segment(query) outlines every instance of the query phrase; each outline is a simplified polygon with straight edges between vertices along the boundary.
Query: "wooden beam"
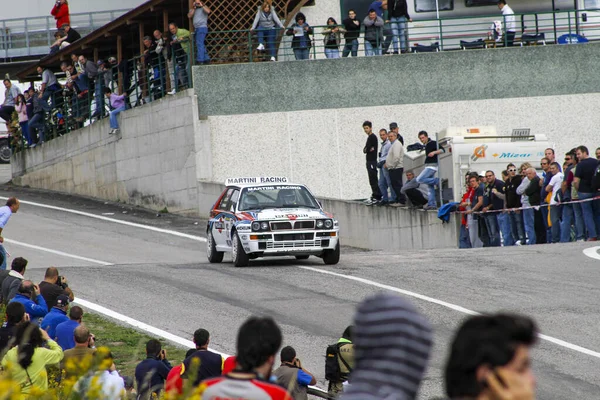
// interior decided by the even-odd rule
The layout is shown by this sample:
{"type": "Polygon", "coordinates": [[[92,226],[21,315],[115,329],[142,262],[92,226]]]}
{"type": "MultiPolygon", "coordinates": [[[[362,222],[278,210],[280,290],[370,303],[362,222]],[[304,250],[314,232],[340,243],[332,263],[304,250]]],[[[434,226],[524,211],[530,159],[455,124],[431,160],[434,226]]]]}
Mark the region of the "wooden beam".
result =
{"type": "Polygon", "coordinates": [[[169,17],[168,10],[164,9],[163,12],[163,32],[167,32],[168,31],[169,17]]]}
{"type": "Polygon", "coordinates": [[[143,54],[144,52],[144,48],[143,37],[145,36],[143,23],[142,25],[141,23],[139,26],[139,50],[140,48],[139,54],[143,54]]]}
{"type": "Polygon", "coordinates": [[[126,23],[128,25],[133,25],[140,24],[143,22],[139,20],[127,20],[126,23]]]}
{"type": "Polygon", "coordinates": [[[97,62],[99,58],[98,49],[99,48],[95,47],[93,52],[93,56],[94,62],[95,63],[97,62]]]}

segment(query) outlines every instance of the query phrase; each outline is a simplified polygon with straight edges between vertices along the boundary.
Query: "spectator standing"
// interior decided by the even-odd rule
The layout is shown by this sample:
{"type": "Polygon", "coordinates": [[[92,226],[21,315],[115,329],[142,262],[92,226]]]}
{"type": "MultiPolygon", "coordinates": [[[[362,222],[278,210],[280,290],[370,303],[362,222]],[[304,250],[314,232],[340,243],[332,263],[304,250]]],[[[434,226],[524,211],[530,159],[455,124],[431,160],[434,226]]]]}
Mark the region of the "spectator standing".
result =
{"type": "Polygon", "coordinates": [[[90,60],[89,60],[82,54],[79,58],[79,63],[83,68],[84,72],[87,77],[88,86],[94,89],[95,110],[91,117],[94,118],[103,116],[103,107],[104,109],[102,98],[102,80],[98,79],[98,68],[96,64],[90,60]]]}
{"type": "Polygon", "coordinates": [[[354,367],[354,347],[352,342],[353,338],[353,333],[354,327],[350,324],[344,331],[341,338],[339,339],[337,344],[338,348],[338,363],[340,371],[340,380],[336,381],[329,381],[328,392],[330,397],[335,398],[339,396],[343,391],[343,383],[348,381],[348,379],[354,367]]]}
{"type": "Polygon", "coordinates": [[[20,125],[23,138],[24,138],[30,147],[32,143],[29,136],[28,120],[29,120],[27,113],[27,102],[25,96],[22,94],[18,94],[15,104],[15,110],[18,114],[19,125],[20,125]]]}
{"type": "MultiPolygon", "coordinates": [[[[0,207],[0,235],[2,234],[5,227],[12,215],[18,212],[20,205],[19,200],[15,197],[10,197],[6,203],[4,207],[0,207]]],[[[1,235],[0,237],[0,254],[2,257],[2,262],[0,265],[0,269],[6,270],[7,266],[7,255],[3,245],[4,239],[1,235]]]]}
{"type": "Polygon", "coordinates": [[[278,29],[285,29],[277,14],[273,9],[271,4],[266,0],[258,9],[251,30],[253,31],[257,31],[258,40],[259,44],[256,50],[265,51],[265,41],[271,61],[276,61],[276,41],[278,34],[278,29]]]}
{"type": "MultiPolygon", "coordinates": [[[[74,337],[74,332],[78,326],[80,326],[82,322],[84,313],[82,308],[78,306],[73,306],[69,311],[69,320],[65,322],[60,323],[56,328],[56,340],[63,350],[67,350],[75,347],[76,343],[74,337]]],[[[92,337],[93,340],[93,334],[92,337]]]]}
{"type": "Polygon", "coordinates": [[[522,211],[522,216],[524,227],[525,235],[528,241],[523,241],[522,244],[535,244],[534,215],[534,211],[531,207],[529,201],[529,197],[525,193],[525,191],[529,185],[530,181],[527,175],[527,169],[531,167],[531,164],[526,162],[522,164],[519,168],[521,177],[521,182],[516,191],[517,195],[521,195],[521,204],[524,209],[522,211]],[[525,222],[526,215],[530,219],[531,225],[528,226],[525,222]],[[529,240],[533,237],[533,241],[529,240]]]}
{"type": "Polygon", "coordinates": [[[506,34],[506,42],[509,47],[513,46],[516,30],[516,21],[515,17],[514,12],[511,7],[507,6],[506,0],[498,0],[498,7],[501,11],[503,15],[504,22],[506,34]]]}
{"type": "Polygon", "coordinates": [[[41,293],[45,300],[48,306],[48,312],[56,305],[58,297],[62,295],[67,297],[69,302],[74,301],[74,295],[72,291],[69,287],[67,278],[64,276],[60,276],[57,267],[49,267],[46,271],[44,279],[39,285],[41,293]]]}
{"type": "Polygon", "coordinates": [[[467,173],[465,177],[466,190],[462,198],[458,208],[459,211],[462,212],[461,217],[461,224],[459,236],[459,248],[471,248],[473,247],[470,240],[469,233],[469,228],[468,221],[470,216],[465,213],[470,207],[474,193],[474,188],[470,187],[469,181],[470,173],[467,173]]]}
{"type": "Polygon", "coordinates": [[[395,122],[393,122],[389,124],[389,131],[391,131],[395,132],[401,144],[404,145],[404,141],[403,137],[399,132],[399,127],[397,123],[395,122]]]}
{"type": "Polygon", "coordinates": [[[20,285],[17,293],[10,302],[18,302],[24,305],[26,311],[29,315],[32,323],[39,325],[41,320],[48,312],[47,306],[45,300],[40,293],[39,286],[34,284],[31,280],[23,280],[20,285]]]}
{"type": "Polygon", "coordinates": [[[498,192],[496,195],[501,198],[504,202],[504,206],[502,212],[497,213],[497,217],[499,228],[502,238],[502,246],[510,246],[515,245],[515,240],[514,240],[509,220],[509,216],[506,207],[506,188],[508,180],[508,171],[506,170],[501,171],[502,176],[502,180],[504,183],[504,187],[502,193],[498,192]]]}
{"type": "Polygon", "coordinates": [[[307,395],[308,385],[316,385],[316,378],[310,372],[303,368],[300,360],[296,356],[296,352],[294,348],[290,346],[286,346],[280,351],[281,366],[274,371],[273,370],[273,375],[277,377],[277,383],[284,388],[286,388],[294,400],[308,400],[308,393],[307,395]]]}
{"type": "Polygon", "coordinates": [[[193,387],[198,386],[201,381],[207,379],[216,377],[221,375],[222,371],[223,359],[221,355],[208,350],[208,346],[210,341],[210,333],[205,329],[199,329],[194,332],[194,336],[193,340],[196,345],[196,351],[189,357],[184,360],[180,375],[185,379],[194,378],[193,387]]]}
{"type": "Polygon", "coordinates": [[[21,391],[21,395],[25,398],[35,389],[39,390],[42,394],[48,390],[48,379],[47,366],[57,364],[63,359],[63,353],[60,347],[57,343],[49,338],[46,332],[30,322],[26,322],[18,325],[15,337],[17,346],[9,350],[2,360],[2,366],[4,370],[9,372],[13,381],[20,385],[21,391]]]}
{"type": "Polygon", "coordinates": [[[28,317],[26,313],[23,304],[17,302],[13,302],[6,307],[5,314],[5,321],[0,328],[0,358],[11,348],[16,344],[14,338],[17,329],[17,325],[23,322],[28,321],[28,317]]]}
{"type": "MultiPolygon", "coordinates": [[[[170,43],[175,60],[176,68],[175,75],[176,75],[180,86],[180,90],[187,87],[189,78],[188,73],[188,64],[190,49],[190,44],[191,33],[187,30],[179,27],[174,21],[169,24],[169,30],[172,35],[172,40],[170,43]]],[[[203,64],[209,64],[208,54],[206,51],[203,64]]]]}
{"type": "Polygon", "coordinates": [[[408,170],[406,173],[406,181],[403,185],[401,191],[410,201],[413,207],[418,208],[422,208],[427,205],[427,200],[419,188],[420,185],[413,172],[408,170]]]}
{"type": "Polygon", "coordinates": [[[373,205],[377,204],[381,201],[382,197],[379,189],[377,173],[377,168],[378,142],[375,134],[372,129],[372,123],[368,121],[363,122],[363,129],[368,138],[362,152],[366,155],[366,166],[368,174],[369,182],[372,192],[371,197],[367,202],[368,205],[373,205]]]}
{"type": "Polygon", "coordinates": [[[555,153],[554,149],[550,148],[546,148],[544,153],[545,157],[546,158],[548,159],[550,164],[556,161],[555,157],[555,153]]]}
{"type": "Polygon", "coordinates": [[[538,235],[538,243],[549,243],[551,238],[551,233],[549,224],[548,213],[548,209],[545,205],[550,204],[547,200],[547,195],[546,188],[552,178],[552,174],[550,170],[550,160],[545,157],[541,160],[540,164],[543,171],[542,176],[543,179],[540,182],[540,191],[541,205],[544,205],[540,209],[543,221],[542,220],[546,234],[544,235],[538,235]]]}
{"type": "Polygon", "coordinates": [[[600,147],[598,147],[595,151],[595,153],[596,159],[600,161],[600,147]]]}
{"type": "Polygon", "coordinates": [[[466,320],[458,330],[452,342],[450,353],[445,369],[445,387],[447,395],[451,400],[460,399],[514,399],[518,397],[506,396],[499,396],[496,390],[512,390],[513,377],[522,388],[526,388],[531,395],[517,398],[534,400],[535,379],[531,368],[530,349],[536,342],[537,329],[535,323],[529,318],[517,315],[497,314],[496,315],[474,316],[466,320]],[[504,384],[498,385],[497,376],[504,380],[504,384]]]}
{"type": "Polygon", "coordinates": [[[564,176],[559,169],[560,167],[558,163],[552,162],[550,166],[550,172],[552,173],[552,177],[545,189],[551,196],[550,200],[549,215],[551,223],[551,243],[557,243],[560,241],[560,228],[562,212],[562,208],[560,204],[559,192],[560,192],[564,176]]]}
{"type": "Polygon", "coordinates": [[[512,163],[507,165],[508,178],[505,187],[506,205],[508,218],[511,230],[513,242],[518,245],[524,244],[526,243],[525,234],[523,223],[522,211],[513,209],[522,208],[521,195],[516,192],[522,182],[523,177],[519,174],[517,174],[517,167],[512,163]]]}
{"type": "Polygon", "coordinates": [[[4,79],[3,83],[6,89],[5,92],[5,98],[3,103],[0,107],[0,118],[7,122],[11,122],[12,114],[15,110],[15,106],[16,100],[18,96],[21,92],[19,88],[13,84],[9,79],[4,79]]]}
{"type": "Polygon", "coordinates": [[[326,57],[327,58],[335,59],[340,58],[339,48],[341,41],[341,33],[344,33],[343,28],[339,28],[337,21],[333,17],[329,17],[327,21],[327,28],[323,29],[324,41],[324,49],[326,57]]]}
{"type": "Polygon", "coordinates": [[[308,60],[310,55],[310,49],[312,46],[310,35],[313,34],[313,29],[306,22],[306,16],[302,13],[297,13],[295,17],[295,23],[286,31],[286,35],[293,36],[291,44],[296,60],[308,60]]]}
{"type": "Polygon", "coordinates": [[[391,144],[388,139],[388,135],[386,129],[382,129],[378,132],[382,141],[381,145],[381,149],[379,153],[379,160],[377,165],[379,172],[379,179],[378,183],[382,198],[381,202],[377,205],[385,205],[396,202],[396,195],[391,185],[391,181],[388,170],[383,167],[387,158],[391,144]],[[388,189],[390,193],[388,195],[388,189]]]}
{"type": "MultiPolygon", "coordinates": [[[[541,230],[537,228],[542,222],[537,222],[541,217],[541,210],[534,208],[525,210],[524,217],[525,230],[526,230],[528,237],[528,244],[534,244],[538,243],[538,233],[545,233],[545,228],[541,230]]],[[[529,184],[523,193],[528,197],[529,206],[533,207],[541,205],[541,198],[539,188],[541,179],[538,176],[535,168],[529,167],[526,171],[527,177],[529,181],[529,184]]]]}
{"type": "Polygon", "coordinates": [[[490,246],[495,247],[499,247],[501,244],[497,212],[504,209],[504,200],[498,195],[503,195],[504,187],[504,182],[496,178],[494,172],[490,170],[488,170],[485,175],[487,183],[484,196],[484,206],[482,209],[490,241],[490,246]]]}
{"type": "Polygon", "coordinates": [[[407,40],[407,22],[413,22],[408,12],[407,1],[405,0],[388,0],[388,12],[393,34],[393,45],[395,54],[397,54],[399,48],[398,43],[400,43],[400,50],[403,54],[408,51],[407,40]]]}
{"type": "Polygon", "coordinates": [[[194,0],[193,4],[193,8],[188,11],[188,18],[192,19],[195,32],[196,49],[196,61],[200,64],[209,64],[210,58],[205,46],[205,42],[208,32],[208,19],[211,9],[201,0],[194,0]]]}
{"type": "Polygon", "coordinates": [[[374,9],[370,9],[367,15],[363,21],[363,24],[365,28],[365,55],[368,56],[381,55],[381,51],[383,42],[383,30],[384,22],[382,18],[378,16],[374,9]]]}
{"type": "Polygon", "coordinates": [[[43,319],[40,324],[41,328],[48,332],[48,335],[52,338],[56,338],[56,328],[60,323],[68,321],[67,313],[69,306],[69,300],[67,296],[59,295],[55,305],[48,313],[43,319]]]}
{"type": "MultiPolygon", "coordinates": [[[[561,242],[569,242],[571,239],[571,225],[575,225],[575,235],[577,241],[585,241],[585,230],[581,206],[581,203],[572,203],[570,204],[563,204],[563,218],[561,224],[561,242]]],[[[573,183],[577,165],[576,149],[573,149],[565,155],[565,161],[567,164],[564,180],[562,186],[563,198],[565,202],[576,201],[579,199],[573,183]]]]}
{"type": "Polygon", "coordinates": [[[70,24],[70,16],[68,2],[67,0],[57,0],[54,6],[51,11],[51,15],[55,17],[57,30],[59,29],[65,24],[70,24]]]}
{"type": "Polygon", "coordinates": [[[161,343],[155,339],[150,339],[146,345],[146,356],[148,357],[137,365],[135,371],[135,376],[140,400],[150,399],[154,394],[160,398],[160,393],[163,388],[168,374],[172,367],[167,359],[166,350],[162,349],[161,343]]]}
{"type": "Polygon", "coordinates": [[[48,68],[43,68],[40,64],[37,68],[37,72],[41,75],[42,79],[42,83],[39,96],[38,96],[41,100],[41,105],[44,110],[48,112],[54,107],[55,103],[53,94],[61,90],[61,87],[56,78],[55,74],[48,68]],[[49,99],[51,100],[51,105],[47,104],[49,99]]]}
{"type": "Polygon", "coordinates": [[[67,378],[74,376],[80,376],[85,370],[81,365],[91,361],[92,357],[96,350],[94,344],[94,340],[88,328],[83,325],[78,325],[73,334],[75,343],[75,347],[64,351],[64,358],[61,366],[61,370],[64,370],[67,378]]]}
{"type": "Polygon", "coordinates": [[[485,186],[480,182],[478,174],[475,173],[469,177],[469,183],[474,192],[472,198],[470,207],[467,211],[468,219],[468,225],[470,240],[473,248],[483,247],[487,245],[481,238],[482,237],[480,229],[485,226],[485,223],[482,215],[472,214],[476,212],[480,212],[484,204],[484,198],[485,186]]]}
{"type": "Polygon", "coordinates": [[[35,91],[32,97],[33,109],[33,117],[29,121],[28,128],[29,126],[29,134],[33,142],[32,147],[37,146],[35,142],[37,138],[37,144],[41,144],[44,142],[45,136],[44,114],[45,112],[42,106],[43,102],[39,95],[39,92],[35,91]]]}
{"type": "Polygon", "coordinates": [[[30,87],[25,94],[26,100],[26,105],[28,120],[30,120],[33,116],[33,99],[34,93],[35,91],[33,87],[30,87]]]}
{"type": "Polygon", "coordinates": [[[361,23],[356,17],[356,12],[352,9],[348,11],[348,17],[342,21],[345,31],[344,35],[345,43],[342,55],[342,57],[348,57],[351,53],[352,57],[358,57],[358,51],[361,23]]]}
{"type": "Polygon", "coordinates": [[[380,293],[364,300],[358,307],[354,318],[355,326],[353,337],[355,360],[355,367],[351,376],[351,384],[342,396],[342,400],[415,399],[428,362],[433,337],[430,323],[407,300],[389,293],[380,293]]]}
{"type": "Polygon", "coordinates": [[[425,131],[420,131],[418,135],[420,141],[425,147],[425,155],[424,168],[417,178],[417,183],[427,185],[429,190],[427,204],[424,209],[429,210],[433,210],[437,208],[436,199],[435,186],[439,184],[439,179],[434,176],[438,170],[438,155],[444,153],[444,148],[438,148],[437,142],[428,137],[428,133],[425,131]]]}
{"type": "MultiPolygon", "coordinates": [[[[175,85],[174,78],[175,73],[172,58],[172,50],[168,36],[169,35],[158,30],[154,30],[153,35],[156,45],[155,51],[163,57],[166,62],[167,74],[169,78],[169,87],[171,91],[169,94],[174,94],[175,85]]],[[[118,82],[118,76],[117,61],[114,57],[110,57],[109,60],[113,74],[113,80],[118,82]]],[[[126,91],[122,92],[126,94],[126,91]]]]}
{"type": "Polygon", "coordinates": [[[577,191],[581,206],[584,221],[587,232],[587,241],[596,241],[600,228],[600,200],[596,200],[590,201],[595,195],[592,185],[593,178],[598,164],[598,160],[593,158],[589,157],[589,152],[586,146],[579,146],[576,151],[579,162],[577,166],[573,183],[577,191]]]}
{"type": "Polygon", "coordinates": [[[3,279],[1,287],[1,297],[3,305],[7,305],[10,300],[15,296],[18,291],[19,287],[21,283],[24,279],[24,275],[28,261],[22,257],[18,257],[12,260],[11,266],[11,270],[9,271],[7,276],[3,279]]]}
{"type": "MultiPolygon", "coordinates": [[[[166,79],[166,64],[161,53],[157,51],[157,43],[149,36],[145,36],[143,39],[143,43],[145,47],[144,54],[144,63],[149,67],[151,76],[150,83],[152,84],[152,88],[148,85],[148,90],[152,92],[152,95],[148,101],[156,100],[162,97],[164,92],[166,79]]],[[[104,95],[106,93],[103,89],[104,95]]],[[[179,52],[183,54],[183,51],[179,52]]]]}
{"type": "Polygon", "coordinates": [[[271,376],[276,353],[281,345],[282,339],[281,331],[275,322],[270,318],[251,317],[241,326],[238,332],[236,347],[236,355],[237,369],[227,375],[207,380],[201,383],[199,393],[204,398],[209,399],[226,398],[250,400],[292,400],[287,391],[279,386],[269,383],[264,379],[271,376]]]}
{"type": "Polygon", "coordinates": [[[396,195],[397,202],[389,205],[396,207],[406,207],[406,198],[402,192],[403,172],[403,168],[404,150],[403,146],[398,139],[397,133],[394,131],[390,131],[388,135],[391,145],[384,167],[389,171],[392,188],[396,195]]]}
{"type": "Polygon", "coordinates": [[[106,87],[104,90],[105,95],[109,103],[111,110],[109,115],[110,123],[110,129],[109,134],[114,134],[119,133],[119,127],[117,117],[117,115],[126,110],[125,95],[117,95],[113,93],[110,88],[106,87]]]}

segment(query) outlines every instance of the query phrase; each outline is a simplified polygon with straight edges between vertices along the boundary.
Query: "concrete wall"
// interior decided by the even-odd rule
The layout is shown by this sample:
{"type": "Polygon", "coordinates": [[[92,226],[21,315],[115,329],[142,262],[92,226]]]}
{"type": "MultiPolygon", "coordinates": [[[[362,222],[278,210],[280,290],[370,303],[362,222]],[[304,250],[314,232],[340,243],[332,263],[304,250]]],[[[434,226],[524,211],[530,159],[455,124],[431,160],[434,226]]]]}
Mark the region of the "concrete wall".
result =
{"type": "Polygon", "coordinates": [[[121,113],[120,118],[121,135],[108,135],[109,127],[108,118],[92,125],[47,142],[33,149],[18,153],[11,160],[13,180],[16,184],[83,195],[115,201],[122,201],[159,210],[166,207],[171,211],[198,214],[197,166],[202,164],[202,141],[202,133],[201,122],[198,117],[194,94],[191,90],[121,113]],[[197,164],[197,157],[201,159],[201,164],[197,164]]]}

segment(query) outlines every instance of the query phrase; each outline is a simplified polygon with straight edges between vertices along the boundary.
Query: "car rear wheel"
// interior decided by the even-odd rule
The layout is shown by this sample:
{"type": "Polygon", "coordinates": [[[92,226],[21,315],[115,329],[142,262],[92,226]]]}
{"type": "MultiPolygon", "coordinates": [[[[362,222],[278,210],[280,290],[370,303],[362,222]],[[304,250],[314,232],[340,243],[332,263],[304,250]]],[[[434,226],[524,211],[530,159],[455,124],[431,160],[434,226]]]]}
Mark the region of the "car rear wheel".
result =
{"type": "Polygon", "coordinates": [[[298,260],[305,260],[309,258],[311,256],[307,255],[298,255],[294,257],[298,260]]]}
{"type": "Polygon", "coordinates": [[[216,246],[212,232],[213,231],[209,231],[207,237],[207,256],[210,263],[218,263],[222,262],[224,256],[224,252],[220,252],[216,250],[216,246]]]}
{"type": "Polygon", "coordinates": [[[0,162],[3,163],[8,163],[10,162],[11,154],[11,149],[8,140],[1,140],[0,143],[0,162]]]}
{"type": "Polygon", "coordinates": [[[239,238],[238,233],[234,232],[233,236],[232,245],[232,256],[235,267],[246,267],[249,263],[249,257],[246,253],[239,238]]]}
{"type": "Polygon", "coordinates": [[[339,240],[335,248],[332,250],[325,250],[322,257],[325,264],[330,265],[334,265],[338,263],[340,258],[340,245],[339,240]]]}

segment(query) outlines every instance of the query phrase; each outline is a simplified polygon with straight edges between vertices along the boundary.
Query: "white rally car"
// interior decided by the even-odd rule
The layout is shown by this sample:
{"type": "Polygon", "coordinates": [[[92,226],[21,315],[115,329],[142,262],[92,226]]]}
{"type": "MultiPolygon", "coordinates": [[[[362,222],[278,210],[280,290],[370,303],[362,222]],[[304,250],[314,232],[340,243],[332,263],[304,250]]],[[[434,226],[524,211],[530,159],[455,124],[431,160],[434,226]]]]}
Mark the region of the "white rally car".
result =
{"type": "Polygon", "coordinates": [[[211,209],[207,230],[207,257],[212,264],[221,262],[225,252],[231,252],[234,265],[239,268],[248,265],[250,259],[261,257],[289,255],[301,260],[306,259],[311,255],[321,257],[326,264],[338,264],[340,256],[339,229],[338,222],[332,215],[323,211],[320,204],[304,185],[288,183],[287,177],[253,177],[251,178],[231,178],[226,181],[227,186],[211,209]]]}

